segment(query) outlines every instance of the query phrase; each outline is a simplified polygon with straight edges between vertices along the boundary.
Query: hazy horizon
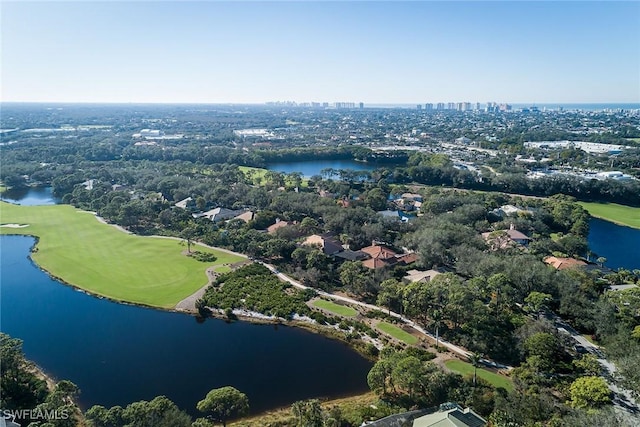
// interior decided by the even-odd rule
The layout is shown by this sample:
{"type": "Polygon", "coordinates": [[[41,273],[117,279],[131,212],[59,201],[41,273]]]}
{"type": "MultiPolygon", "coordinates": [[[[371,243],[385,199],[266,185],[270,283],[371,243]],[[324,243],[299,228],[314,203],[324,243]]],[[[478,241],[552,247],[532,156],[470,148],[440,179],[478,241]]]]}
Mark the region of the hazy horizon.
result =
{"type": "Polygon", "coordinates": [[[255,104],[278,101],[313,102],[362,102],[366,105],[453,102],[529,104],[607,104],[640,102],[640,2],[229,2],[219,1],[181,2],[6,2],[2,2],[2,102],[80,103],[255,104]]]}

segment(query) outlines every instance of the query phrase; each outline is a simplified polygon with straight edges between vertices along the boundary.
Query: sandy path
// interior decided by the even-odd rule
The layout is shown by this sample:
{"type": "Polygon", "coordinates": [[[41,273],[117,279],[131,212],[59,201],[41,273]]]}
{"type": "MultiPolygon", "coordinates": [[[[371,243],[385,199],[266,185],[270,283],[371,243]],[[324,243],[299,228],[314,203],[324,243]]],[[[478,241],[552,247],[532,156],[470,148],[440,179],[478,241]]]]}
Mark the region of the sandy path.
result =
{"type": "Polygon", "coordinates": [[[215,272],[215,267],[210,267],[206,269],[206,273],[208,280],[207,284],[206,284],[198,290],[189,296],[177,303],[175,307],[176,310],[184,311],[189,312],[196,312],[195,304],[197,300],[201,298],[204,294],[206,290],[215,280],[217,276],[215,272]]]}

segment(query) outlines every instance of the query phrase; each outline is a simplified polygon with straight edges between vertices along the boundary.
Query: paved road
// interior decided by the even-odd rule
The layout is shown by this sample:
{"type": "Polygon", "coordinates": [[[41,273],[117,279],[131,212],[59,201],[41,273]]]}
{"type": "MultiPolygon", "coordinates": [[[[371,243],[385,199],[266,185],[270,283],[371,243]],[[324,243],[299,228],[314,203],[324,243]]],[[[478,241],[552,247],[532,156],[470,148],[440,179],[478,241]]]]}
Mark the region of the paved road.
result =
{"type": "Polygon", "coordinates": [[[603,369],[603,376],[607,381],[609,388],[614,394],[613,400],[614,408],[619,412],[623,413],[631,425],[640,425],[640,407],[629,390],[620,387],[615,383],[616,371],[616,366],[611,362],[606,359],[602,350],[599,346],[588,341],[567,323],[557,315],[552,314],[552,319],[557,329],[562,333],[568,334],[572,338],[580,345],[584,347],[588,352],[596,356],[603,369]]]}
{"type": "MultiPolygon", "coordinates": [[[[260,262],[281,280],[289,283],[293,286],[300,289],[312,289],[320,295],[329,299],[340,301],[354,305],[360,306],[372,310],[377,310],[385,312],[398,319],[415,330],[435,340],[435,336],[430,333],[416,323],[400,314],[388,310],[375,305],[369,304],[347,297],[333,294],[313,288],[308,287],[286,275],[278,271],[273,265],[262,262],[260,262]]],[[[438,343],[451,351],[465,358],[471,355],[472,353],[461,347],[443,340],[440,338],[438,343]]],[[[511,369],[511,367],[494,362],[483,358],[482,362],[489,366],[500,369],[511,369]]]]}

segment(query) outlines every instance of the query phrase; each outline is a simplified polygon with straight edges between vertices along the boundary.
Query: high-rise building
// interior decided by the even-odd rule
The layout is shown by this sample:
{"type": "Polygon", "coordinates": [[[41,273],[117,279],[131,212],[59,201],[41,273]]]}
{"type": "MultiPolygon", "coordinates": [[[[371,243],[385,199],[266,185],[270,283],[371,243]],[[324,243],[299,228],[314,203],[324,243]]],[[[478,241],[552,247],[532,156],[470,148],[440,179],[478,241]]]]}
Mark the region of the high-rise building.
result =
{"type": "Polygon", "coordinates": [[[422,110],[422,104],[417,104],[417,110],[422,110]]]}
{"type": "Polygon", "coordinates": [[[364,108],[364,104],[365,103],[361,102],[359,104],[359,109],[363,109],[364,108]]]}
{"type": "Polygon", "coordinates": [[[447,109],[451,110],[455,110],[456,108],[456,104],[454,102],[450,102],[446,105],[448,105],[447,109]]]}
{"type": "Polygon", "coordinates": [[[436,109],[439,110],[444,110],[445,108],[445,104],[442,102],[438,102],[440,103],[437,103],[436,109]]]}
{"type": "Polygon", "coordinates": [[[431,103],[426,103],[425,106],[425,110],[428,111],[432,111],[433,109],[433,104],[431,103]]]}

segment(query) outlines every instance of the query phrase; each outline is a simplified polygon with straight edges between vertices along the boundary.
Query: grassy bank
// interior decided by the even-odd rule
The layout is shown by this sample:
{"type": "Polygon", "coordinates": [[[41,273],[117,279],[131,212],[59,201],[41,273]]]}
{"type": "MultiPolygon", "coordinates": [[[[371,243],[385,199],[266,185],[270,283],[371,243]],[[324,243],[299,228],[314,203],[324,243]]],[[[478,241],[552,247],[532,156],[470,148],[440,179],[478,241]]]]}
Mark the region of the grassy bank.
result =
{"type": "MultiPolygon", "coordinates": [[[[231,427],[259,427],[282,426],[291,426],[296,425],[296,420],[291,411],[290,407],[270,411],[227,424],[231,427]]],[[[350,420],[359,420],[361,416],[360,413],[361,409],[378,403],[379,399],[374,393],[369,392],[365,394],[349,397],[330,400],[324,402],[320,405],[326,409],[337,406],[340,407],[343,417],[350,420]]]]}
{"type": "MultiPolygon", "coordinates": [[[[510,379],[502,375],[497,374],[481,368],[477,368],[477,377],[485,380],[495,387],[502,387],[509,391],[513,390],[513,384],[510,379]]],[[[473,371],[474,369],[472,364],[458,360],[450,360],[445,362],[446,367],[452,371],[460,374],[464,376],[473,375],[473,371]]]]}
{"type": "Polygon", "coordinates": [[[335,314],[348,317],[352,317],[356,315],[357,311],[353,308],[331,302],[326,300],[318,299],[311,304],[315,307],[320,308],[335,314]]]}
{"type": "Polygon", "coordinates": [[[640,207],[633,207],[610,203],[577,202],[583,207],[594,217],[606,220],[617,224],[640,229],[640,207]]]}
{"type": "Polygon", "coordinates": [[[385,322],[380,322],[375,326],[380,330],[385,333],[393,337],[410,345],[416,344],[418,342],[418,338],[398,327],[392,324],[385,322]]]}
{"type": "Polygon", "coordinates": [[[29,224],[24,228],[0,228],[0,234],[20,234],[37,236],[39,240],[32,258],[40,266],[54,276],[68,283],[93,293],[116,300],[170,309],[181,300],[190,295],[207,283],[206,267],[241,261],[240,257],[198,246],[198,251],[213,252],[217,258],[216,263],[203,263],[182,254],[185,248],[179,241],[154,237],[142,237],[124,233],[112,226],[101,223],[91,214],[66,205],[42,206],[22,206],[0,203],[0,224],[29,224]]]}

